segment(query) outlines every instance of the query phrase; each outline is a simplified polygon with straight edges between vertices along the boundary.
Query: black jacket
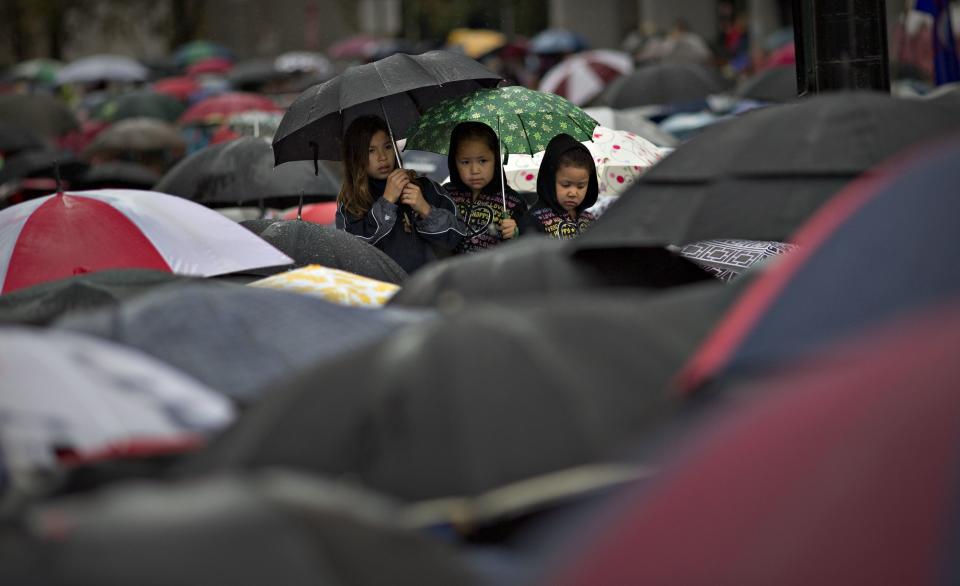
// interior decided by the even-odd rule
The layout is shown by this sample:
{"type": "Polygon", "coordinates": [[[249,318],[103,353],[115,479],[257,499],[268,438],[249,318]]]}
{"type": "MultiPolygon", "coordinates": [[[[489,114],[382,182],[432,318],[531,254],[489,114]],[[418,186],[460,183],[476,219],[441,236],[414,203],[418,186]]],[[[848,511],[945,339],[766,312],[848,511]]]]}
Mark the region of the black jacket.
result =
{"type": "Polygon", "coordinates": [[[385,180],[369,180],[370,191],[375,200],[369,212],[364,217],[355,217],[343,210],[342,203],[337,206],[336,226],[374,245],[388,255],[409,273],[440,257],[449,255],[461,242],[467,233],[466,227],[461,219],[457,216],[455,204],[439,185],[424,177],[415,180],[420,187],[424,198],[433,208],[428,218],[421,218],[406,206],[391,203],[382,197],[386,184],[385,180]],[[409,220],[409,226],[404,220],[405,215],[409,220]]]}
{"type": "Polygon", "coordinates": [[[527,214],[524,222],[520,224],[521,235],[533,233],[545,233],[555,238],[563,239],[574,238],[584,231],[595,219],[593,215],[585,210],[595,205],[599,194],[599,184],[592,156],[584,145],[567,134],[560,134],[553,138],[548,145],[540,166],[537,179],[538,202],[527,214]],[[590,177],[584,201],[576,208],[578,218],[573,221],[557,200],[555,179],[560,155],[574,149],[583,149],[587,154],[591,162],[590,177]]]}

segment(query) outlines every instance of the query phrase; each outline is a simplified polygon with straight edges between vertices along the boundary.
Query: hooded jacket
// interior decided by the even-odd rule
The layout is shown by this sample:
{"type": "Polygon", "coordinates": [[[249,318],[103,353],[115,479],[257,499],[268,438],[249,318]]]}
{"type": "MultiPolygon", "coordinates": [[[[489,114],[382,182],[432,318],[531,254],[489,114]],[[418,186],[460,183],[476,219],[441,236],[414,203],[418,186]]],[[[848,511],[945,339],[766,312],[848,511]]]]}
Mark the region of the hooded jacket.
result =
{"type": "Polygon", "coordinates": [[[428,217],[421,218],[406,206],[392,203],[382,197],[386,186],[386,180],[368,179],[370,191],[375,201],[366,216],[354,217],[343,209],[342,203],[338,204],[336,216],[336,227],[354,235],[382,250],[410,274],[425,264],[443,256],[447,256],[460,244],[467,232],[466,227],[457,215],[455,204],[439,185],[424,177],[416,178],[424,198],[433,208],[428,217]],[[408,225],[404,220],[404,214],[412,221],[408,225]]]}
{"type": "Polygon", "coordinates": [[[585,146],[569,135],[560,133],[549,142],[540,166],[537,179],[538,202],[528,213],[520,229],[521,235],[532,233],[545,233],[555,238],[562,239],[574,238],[584,231],[595,219],[593,215],[585,210],[595,205],[599,194],[599,185],[592,155],[585,146]],[[585,198],[576,208],[577,218],[572,220],[566,211],[558,202],[556,190],[556,175],[561,155],[574,149],[581,149],[586,152],[591,164],[589,171],[589,181],[585,198]]]}
{"type": "MultiPolygon", "coordinates": [[[[478,251],[490,248],[502,242],[497,225],[502,216],[504,199],[501,195],[501,163],[495,155],[493,178],[474,199],[472,189],[461,181],[454,152],[452,148],[448,156],[448,169],[451,181],[443,186],[456,205],[458,214],[467,227],[467,235],[456,249],[457,253],[478,251]]],[[[527,211],[527,205],[513,189],[506,185],[506,202],[508,214],[520,225],[527,211]]]]}

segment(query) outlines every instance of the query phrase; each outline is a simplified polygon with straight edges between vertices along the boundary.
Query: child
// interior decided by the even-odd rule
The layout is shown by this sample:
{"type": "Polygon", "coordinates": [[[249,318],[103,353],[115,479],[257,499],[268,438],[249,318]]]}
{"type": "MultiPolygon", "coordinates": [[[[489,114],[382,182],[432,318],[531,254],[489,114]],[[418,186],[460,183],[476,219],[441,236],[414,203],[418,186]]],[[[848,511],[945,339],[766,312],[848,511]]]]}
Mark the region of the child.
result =
{"type": "Polygon", "coordinates": [[[557,239],[572,239],[582,233],[595,218],[587,209],[596,203],[599,191],[596,169],[591,153],[585,146],[567,134],[559,134],[549,142],[538,173],[537,182],[538,202],[527,215],[527,219],[521,226],[521,233],[545,233],[557,239]]]}
{"type": "Polygon", "coordinates": [[[458,246],[466,233],[466,227],[456,214],[456,206],[437,184],[425,178],[415,178],[411,172],[396,168],[396,156],[386,123],[375,115],[356,118],[348,127],[343,142],[344,182],[338,197],[336,226],[378,247],[409,273],[444,254],[448,254],[458,246]]]}
{"type": "Polygon", "coordinates": [[[504,214],[504,200],[501,194],[501,182],[498,140],[494,132],[488,125],[477,122],[466,122],[457,125],[452,132],[448,157],[450,182],[443,186],[448,191],[469,231],[457,249],[457,253],[480,251],[495,246],[501,242],[515,238],[518,233],[518,222],[526,212],[526,205],[512,189],[506,188],[506,214],[504,214]]]}

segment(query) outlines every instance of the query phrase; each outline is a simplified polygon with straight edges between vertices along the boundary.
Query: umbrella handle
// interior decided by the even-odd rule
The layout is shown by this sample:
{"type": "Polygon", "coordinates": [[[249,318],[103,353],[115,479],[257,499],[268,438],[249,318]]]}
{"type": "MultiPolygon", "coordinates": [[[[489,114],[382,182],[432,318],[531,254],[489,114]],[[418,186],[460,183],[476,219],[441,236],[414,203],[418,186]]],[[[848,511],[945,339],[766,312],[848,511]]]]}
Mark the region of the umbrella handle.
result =
{"type": "Polygon", "coordinates": [[[401,160],[392,128],[384,106],[382,98],[378,99],[378,100],[385,123],[386,123],[397,162],[398,168],[403,169],[403,164],[401,160]]]}
{"type": "Polygon", "coordinates": [[[500,162],[501,196],[502,194],[503,211],[504,217],[509,217],[507,210],[505,186],[505,174],[503,162],[504,157],[503,153],[502,142],[500,136],[500,119],[498,115],[497,122],[498,154],[500,162]]]}

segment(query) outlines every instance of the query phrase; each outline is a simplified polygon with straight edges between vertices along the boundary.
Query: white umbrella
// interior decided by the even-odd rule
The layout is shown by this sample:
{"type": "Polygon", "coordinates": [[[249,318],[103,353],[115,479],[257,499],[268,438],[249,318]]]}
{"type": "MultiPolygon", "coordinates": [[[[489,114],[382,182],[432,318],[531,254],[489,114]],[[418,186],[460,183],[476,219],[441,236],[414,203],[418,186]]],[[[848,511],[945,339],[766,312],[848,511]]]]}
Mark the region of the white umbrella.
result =
{"type": "Polygon", "coordinates": [[[569,56],[549,70],[542,79],[538,90],[553,93],[564,97],[578,106],[582,106],[601,93],[608,84],[622,75],[633,71],[633,58],[623,52],[608,50],[592,50],[569,56]]]}
{"type": "Polygon", "coordinates": [[[6,292],[82,273],[117,268],[146,268],[193,276],[211,276],[265,267],[292,264],[291,259],[252,233],[213,210],[180,197],[148,191],[112,189],[55,194],[28,201],[0,211],[0,291],[6,292]]]}
{"type": "MultiPolygon", "coordinates": [[[[624,192],[648,169],[659,161],[669,151],[658,147],[651,142],[631,132],[621,131],[598,126],[593,132],[593,140],[583,142],[593,156],[597,168],[600,196],[615,196],[624,192]]],[[[525,155],[511,155],[504,170],[508,184],[517,191],[523,193],[536,193],[537,176],[544,153],[540,152],[533,156],[525,155]]]]}
{"type": "Polygon", "coordinates": [[[77,83],[90,83],[102,81],[142,81],[147,79],[149,72],[147,68],[136,60],[129,57],[119,55],[101,54],[82,58],[71,63],[57,73],[57,80],[58,84],[77,83]]]}
{"type": "Polygon", "coordinates": [[[68,452],[80,459],[140,454],[195,446],[205,435],[221,428],[233,420],[235,410],[227,399],[169,366],[136,351],[91,337],[62,331],[10,327],[0,329],[0,444],[6,465],[13,469],[41,468],[57,465],[57,451],[68,452]]]}

